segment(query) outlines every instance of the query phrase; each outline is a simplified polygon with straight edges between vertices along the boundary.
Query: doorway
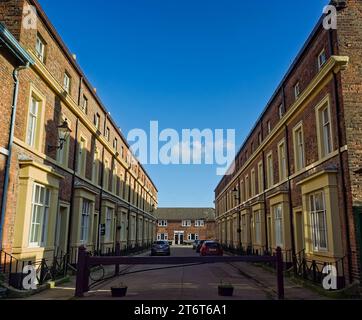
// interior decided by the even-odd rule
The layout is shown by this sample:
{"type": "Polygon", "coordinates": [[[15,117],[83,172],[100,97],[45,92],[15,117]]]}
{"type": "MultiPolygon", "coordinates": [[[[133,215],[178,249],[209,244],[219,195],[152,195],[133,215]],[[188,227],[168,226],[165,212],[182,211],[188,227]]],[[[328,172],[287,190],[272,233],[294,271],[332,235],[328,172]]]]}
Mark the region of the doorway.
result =
{"type": "Polygon", "coordinates": [[[59,208],[57,218],[56,239],[56,247],[58,251],[59,254],[65,254],[67,250],[68,225],[68,220],[69,206],[67,205],[60,205],[59,208]]]}
{"type": "Polygon", "coordinates": [[[174,234],[174,244],[177,245],[182,245],[184,242],[184,232],[182,231],[183,232],[176,231],[174,234]]]}

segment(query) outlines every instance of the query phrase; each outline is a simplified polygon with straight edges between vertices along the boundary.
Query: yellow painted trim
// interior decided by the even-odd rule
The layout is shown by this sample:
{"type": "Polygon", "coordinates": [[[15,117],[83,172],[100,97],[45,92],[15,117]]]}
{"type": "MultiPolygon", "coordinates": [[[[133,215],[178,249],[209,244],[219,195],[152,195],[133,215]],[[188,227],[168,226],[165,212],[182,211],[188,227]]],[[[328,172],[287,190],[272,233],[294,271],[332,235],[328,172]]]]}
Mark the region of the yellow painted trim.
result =
{"type": "Polygon", "coordinates": [[[44,165],[34,161],[35,160],[19,160],[19,163],[20,167],[24,168],[28,166],[30,166],[34,167],[55,177],[62,180],[63,178],[64,180],[64,176],[61,175],[54,171],[52,167],[44,165]]]}

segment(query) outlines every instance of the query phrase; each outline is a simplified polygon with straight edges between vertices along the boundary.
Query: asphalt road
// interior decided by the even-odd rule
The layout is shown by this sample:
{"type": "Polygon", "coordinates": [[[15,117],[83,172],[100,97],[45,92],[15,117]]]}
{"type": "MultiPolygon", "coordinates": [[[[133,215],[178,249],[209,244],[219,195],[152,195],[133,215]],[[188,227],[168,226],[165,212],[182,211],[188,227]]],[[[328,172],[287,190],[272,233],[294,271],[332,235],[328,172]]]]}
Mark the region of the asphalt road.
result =
{"type": "MultiPolygon", "coordinates": [[[[127,296],[119,299],[126,300],[223,300],[235,299],[236,300],[261,300],[270,299],[269,293],[252,280],[240,274],[238,270],[229,264],[223,263],[215,264],[191,266],[179,266],[176,268],[166,268],[170,266],[154,266],[156,265],[136,266],[126,268],[126,273],[118,278],[112,279],[93,288],[83,299],[112,299],[110,288],[118,285],[122,283],[128,286],[127,296]],[[235,287],[234,296],[230,298],[220,297],[218,294],[218,286],[221,282],[226,283],[230,283],[235,287]],[[144,271],[151,269],[156,269],[161,268],[160,270],[144,271]]],[[[197,255],[194,250],[187,248],[172,248],[172,256],[190,256],[197,255]]]]}

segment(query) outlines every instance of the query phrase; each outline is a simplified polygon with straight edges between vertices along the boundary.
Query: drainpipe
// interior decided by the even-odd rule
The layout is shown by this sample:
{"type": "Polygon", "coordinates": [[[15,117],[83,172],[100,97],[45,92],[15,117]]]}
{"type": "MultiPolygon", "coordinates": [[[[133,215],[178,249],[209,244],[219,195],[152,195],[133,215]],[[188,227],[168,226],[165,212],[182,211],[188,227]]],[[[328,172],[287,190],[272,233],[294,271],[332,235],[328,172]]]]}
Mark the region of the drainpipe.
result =
{"type": "MultiPolygon", "coordinates": [[[[130,179],[128,179],[129,180],[128,189],[128,216],[127,221],[128,225],[127,230],[127,247],[131,246],[130,245],[130,226],[131,210],[131,206],[130,202],[131,198],[131,188],[130,179]]],[[[126,177],[129,178],[129,172],[127,169],[126,173],[126,177]]],[[[126,183],[127,181],[127,179],[126,178],[126,183]]]]}
{"type": "MultiPolygon", "coordinates": [[[[72,176],[71,195],[71,199],[69,213],[68,229],[67,250],[69,256],[71,253],[71,241],[72,231],[74,211],[74,203],[75,199],[74,194],[75,181],[77,158],[78,154],[77,150],[78,142],[78,133],[79,123],[79,119],[77,116],[76,124],[73,155],[74,153],[72,166],[73,172],[72,176]]],[[[81,100],[81,96],[83,80],[84,80],[83,77],[80,77],[79,87],[78,92],[78,104],[80,107],[81,100]]]]}
{"type": "Polygon", "coordinates": [[[71,241],[73,222],[73,218],[75,214],[74,209],[74,204],[75,198],[74,194],[75,186],[75,176],[77,168],[76,169],[77,157],[78,153],[77,150],[78,140],[78,136],[79,118],[77,118],[76,123],[75,135],[74,144],[74,152],[72,168],[73,170],[72,179],[71,192],[71,196],[70,211],[69,209],[70,214],[68,224],[68,233],[67,250],[68,254],[71,254],[71,241]]]}
{"type": "MultiPolygon", "coordinates": [[[[102,152],[102,158],[101,183],[101,187],[99,201],[99,207],[98,224],[97,232],[98,234],[96,247],[98,249],[96,250],[101,252],[101,234],[100,234],[102,218],[102,199],[104,191],[104,173],[105,169],[104,165],[105,155],[105,148],[103,145],[102,152]]],[[[104,127],[104,133],[103,131],[104,137],[107,129],[107,122],[108,116],[106,112],[105,114],[104,127]]],[[[108,182],[109,184],[109,180],[108,178],[108,182]]]]}
{"type": "MultiPolygon", "coordinates": [[[[289,212],[290,226],[291,238],[292,260],[293,266],[293,270],[295,275],[297,274],[296,253],[295,235],[294,224],[294,217],[292,201],[291,188],[291,178],[290,180],[291,172],[290,166],[289,147],[289,139],[288,141],[289,133],[288,127],[289,126],[285,125],[285,137],[286,151],[287,165],[288,187],[288,192],[289,212]]],[[[286,104],[285,91],[284,86],[282,86],[283,106],[284,112],[286,112],[286,104]]]]}
{"type": "MultiPolygon", "coordinates": [[[[77,161],[78,151],[77,153],[78,141],[78,140],[79,118],[77,116],[76,122],[75,137],[74,141],[73,160],[72,166],[73,172],[72,176],[71,195],[71,200],[69,214],[68,229],[67,250],[69,256],[72,252],[71,251],[71,242],[72,232],[73,222],[73,218],[75,214],[74,209],[75,195],[74,197],[75,185],[75,181],[77,161]]],[[[78,92],[78,106],[80,106],[81,102],[81,97],[83,81],[84,81],[83,77],[80,77],[79,87],[78,92]]],[[[72,258],[70,255],[70,259],[72,258]]]]}
{"type": "MultiPolygon", "coordinates": [[[[263,178],[263,194],[264,210],[264,214],[265,234],[265,238],[266,252],[269,252],[268,225],[267,209],[266,196],[266,191],[265,193],[266,185],[266,177],[265,158],[265,153],[263,149],[262,151],[262,158],[263,178]]],[[[263,124],[261,120],[260,126],[261,124],[261,132],[262,142],[264,139],[263,124]]]]}
{"type": "MultiPolygon", "coordinates": [[[[338,81],[337,77],[335,73],[333,73],[334,89],[334,95],[336,107],[337,127],[337,132],[339,164],[340,168],[341,176],[340,174],[342,193],[343,209],[344,217],[344,221],[346,228],[346,235],[347,257],[348,269],[349,283],[353,283],[352,266],[352,255],[350,235],[350,230],[348,214],[347,203],[347,192],[345,184],[345,179],[344,164],[341,151],[342,145],[341,146],[342,138],[341,131],[340,110],[341,110],[339,93],[338,88],[338,81]]],[[[328,34],[331,56],[335,54],[333,44],[333,30],[330,30],[328,34]]]]}
{"type": "Polygon", "coordinates": [[[10,129],[9,134],[8,149],[8,153],[6,163],[4,178],[4,184],[2,196],[1,209],[0,232],[0,251],[3,247],[3,229],[5,221],[7,198],[10,176],[10,171],[11,163],[12,151],[14,136],[15,122],[17,106],[19,87],[19,71],[27,68],[30,64],[26,64],[26,65],[15,68],[13,72],[14,87],[13,94],[12,108],[10,129]]]}

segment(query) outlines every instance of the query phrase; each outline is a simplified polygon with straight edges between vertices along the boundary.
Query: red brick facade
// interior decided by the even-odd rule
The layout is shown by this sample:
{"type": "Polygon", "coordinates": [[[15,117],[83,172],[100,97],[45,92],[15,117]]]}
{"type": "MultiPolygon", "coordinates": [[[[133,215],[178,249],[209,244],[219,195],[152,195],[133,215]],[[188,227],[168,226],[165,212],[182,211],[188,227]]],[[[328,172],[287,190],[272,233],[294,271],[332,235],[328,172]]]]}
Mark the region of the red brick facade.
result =
{"type": "MultiPolygon", "coordinates": [[[[248,247],[262,252],[275,244],[273,237],[274,213],[272,209],[276,198],[282,199],[285,206],[284,219],[289,221],[284,227],[284,231],[288,236],[283,249],[296,254],[303,249],[306,239],[298,239],[297,213],[301,212],[300,218],[308,220],[309,194],[303,194],[303,186],[307,190],[320,175],[330,176],[333,170],[336,191],[331,199],[337,199],[338,207],[332,220],[328,222],[330,228],[338,220],[338,227],[333,234],[338,233],[337,239],[329,240],[337,246],[341,244],[343,258],[347,281],[358,281],[360,277],[360,268],[358,240],[361,236],[356,228],[355,212],[351,206],[361,206],[361,175],[355,171],[362,168],[361,151],[362,139],[360,130],[362,115],[360,108],[362,87],[362,46],[362,2],[355,0],[349,0],[346,8],[341,8],[338,12],[338,30],[326,30],[322,26],[322,19],[318,24],[275,93],[236,157],[236,171],[233,175],[224,177],[215,190],[218,237],[227,245],[248,247]],[[329,97],[330,120],[333,150],[328,157],[321,156],[319,149],[317,113],[316,108],[325,97],[329,97]],[[258,171],[258,165],[261,160],[263,167],[263,190],[252,196],[239,195],[232,192],[236,186],[238,194],[246,191],[241,186],[241,181],[245,182],[248,175],[249,191],[251,187],[251,169],[258,171]],[[302,170],[295,170],[295,142],[293,138],[293,130],[298,124],[302,124],[304,139],[304,153],[305,163],[302,170]],[[349,56],[349,63],[341,68],[337,67],[323,75],[323,67],[319,71],[318,56],[324,50],[328,61],[324,66],[324,71],[335,56],[349,56]],[[251,234],[246,242],[240,241],[235,230],[240,228],[239,220],[235,216],[246,214],[249,220],[251,234]],[[284,138],[286,143],[286,179],[280,179],[280,162],[278,158],[278,145],[284,138]],[[253,242],[256,222],[254,216],[255,208],[260,208],[262,215],[262,242],[259,246],[253,242]],[[267,156],[271,151],[273,158],[273,187],[265,188],[267,171],[267,156]],[[301,94],[296,102],[294,88],[299,82],[301,94]],[[283,118],[279,116],[279,105],[284,107],[283,118]],[[227,234],[230,223],[233,235],[227,234]],[[271,125],[271,133],[268,132],[268,121],[271,125]],[[311,87],[316,82],[318,87],[311,87]],[[293,109],[299,104],[299,108],[293,109]]],[[[324,254],[311,250],[310,254],[315,260],[328,261],[332,257],[337,260],[342,256],[331,253],[328,257],[324,254]]],[[[255,185],[258,191],[260,182],[256,173],[255,185]]],[[[308,223],[304,220],[300,228],[309,228],[308,223]]]]}
{"type": "Polygon", "coordinates": [[[206,208],[205,209],[199,208],[159,208],[155,213],[158,220],[157,223],[157,240],[167,240],[175,245],[186,244],[191,244],[195,240],[216,240],[216,231],[215,214],[214,209],[206,208]]]}
{"type": "MultiPolygon", "coordinates": [[[[0,20],[18,40],[21,46],[33,56],[36,62],[34,67],[20,71],[18,105],[15,124],[14,140],[3,241],[4,250],[10,254],[22,255],[24,245],[14,233],[16,218],[22,205],[20,190],[29,162],[32,161],[30,168],[42,171],[58,181],[55,186],[49,186],[58,197],[51,202],[56,208],[52,214],[57,215],[63,209],[68,210],[69,219],[67,225],[71,228],[64,231],[71,234],[63,251],[79,247],[79,227],[82,202],[88,197],[92,203],[88,242],[89,250],[100,248],[106,250],[110,249],[119,241],[123,247],[147,245],[153,241],[155,232],[155,219],[152,214],[157,205],[157,189],[141,164],[136,161],[131,154],[127,142],[93,88],[49,21],[36,0],[10,0],[0,2],[0,20]],[[39,115],[39,139],[36,147],[27,145],[26,140],[31,96],[33,92],[39,93],[44,104],[39,115]],[[60,145],[58,127],[66,119],[71,130],[67,147],[68,163],[59,164],[56,146],[60,145]],[[30,4],[37,8],[37,29],[23,28],[23,4],[30,4]],[[112,209],[111,238],[107,240],[104,235],[99,236],[99,231],[106,222],[107,208],[112,209]],[[39,35],[46,45],[44,63],[36,57],[36,42],[39,35]],[[84,174],[79,172],[80,139],[86,140],[84,170],[84,174]],[[71,77],[71,84],[69,93],[64,92],[63,83],[65,72],[71,77]],[[94,163],[98,164],[97,181],[95,181],[94,163]],[[99,128],[95,128],[94,119],[99,116],[99,128]],[[82,108],[86,98],[88,102],[86,112],[82,108]],[[108,140],[105,136],[107,127],[110,133],[108,140]],[[95,161],[95,150],[99,155],[95,161]],[[117,147],[113,144],[117,138],[117,147]],[[108,160],[108,168],[104,165],[108,160]]],[[[6,148],[8,137],[13,87],[12,73],[14,69],[11,60],[0,46],[0,132],[0,146],[6,148]]],[[[3,173],[5,157],[0,153],[0,169],[3,173]]],[[[55,246],[49,242],[45,251],[54,252],[55,246]]],[[[0,174],[0,186],[4,185],[0,174]]]]}

